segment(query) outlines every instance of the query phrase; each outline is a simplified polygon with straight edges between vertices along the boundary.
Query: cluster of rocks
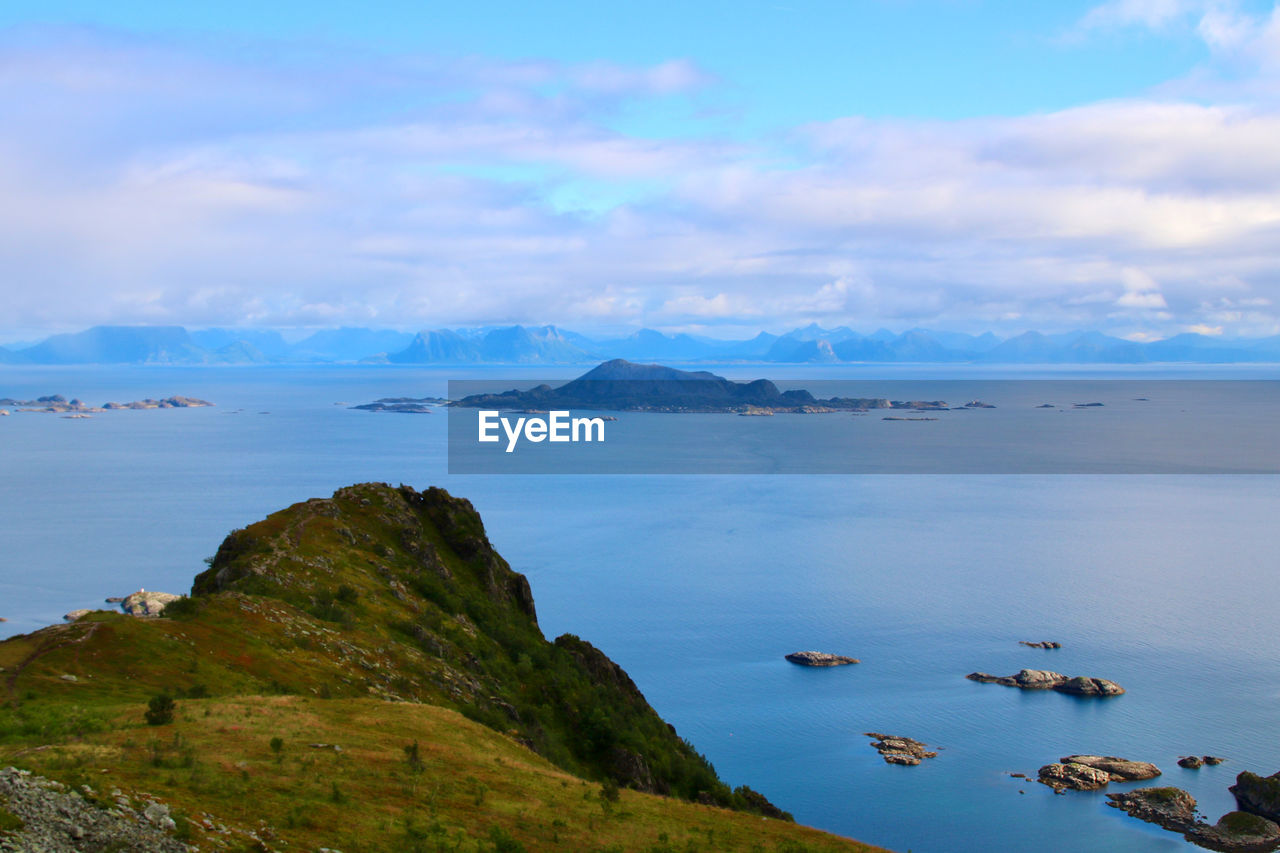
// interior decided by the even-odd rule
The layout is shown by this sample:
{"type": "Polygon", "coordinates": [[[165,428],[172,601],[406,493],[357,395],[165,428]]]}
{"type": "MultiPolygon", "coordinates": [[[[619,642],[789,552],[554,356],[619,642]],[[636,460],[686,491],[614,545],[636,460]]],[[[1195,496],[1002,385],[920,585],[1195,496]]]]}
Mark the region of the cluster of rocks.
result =
{"type": "Polygon", "coordinates": [[[1059,792],[1067,789],[1076,790],[1097,790],[1113,782],[1141,781],[1161,776],[1161,770],[1152,763],[1128,760],[1114,756],[1082,755],[1070,755],[1061,758],[1059,762],[1046,765],[1039,769],[1037,780],[1059,792]]]}
{"type": "Polygon", "coordinates": [[[1182,834],[1189,841],[1202,847],[1227,853],[1262,853],[1280,848],[1280,826],[1275,822],[1280,816],[1272,812],[1269,817],[1244,809],[1245,803],[1237,793],[1237,803],[1242,809],[1226,813],[1213,826],[1199,819],[1196,812],[1197,800],[1184,790],[1174,787],[1141,788],[1130,792],[1108,794],[1109,805],[1122,810],[1132,816],[1182,834]]]}
{"type": "Polygon", "coordinates": [[[9,853],[73,853],[80,851],[135,851],[139,853],[187,853],[189,847],[169,834],[176,826],[166,805],[153,801],[135,809],[129,799],[116,792],[115,806],[103,808],[88,799],[94,792],[86,787],[83,792],[68,789],[59,782],[32,775],[29,771],[10,767],[0,771],[0,806],[22,823],[21,827],[0,836],[0,850],[9,853]]]}
{"type": "Polygon", "coordinates": [[[928,745],[911,738],[874,732],[864,732],[866,736],[875,739],[871,744],[881,755],[885,763],[893,765],[912,766],[919,765],[924,758],[935,758],[938,752],[926,750],[928,745]]]}
{"type": "Polygon", "coordinates": [[[1201,756],[1190,755],[1180,757],[1177,762],[1178,766],[1188,769],[1198,769],[1205,765],[1213,766],[1221,764],[1225,759],[1220,757],[1207,755],[1201,756]]]}
{"type": "MultiPolygon", "coordinates": [[[[127,614],[138,617],[155,617],[161,615],[167,605],[184,596],[168,593],[141,589],[127,596],[107,598],[105,603],[119,604],[122,611],[127,614]]],[[[74,622],[95,611],[88,609],[76,609],[65,614],[64,619],[68,622],[74,622]]]]}
{"type": "Polygon", "coordinates": [[[984,683],[993,683],[1025,689],[1051,689],[1056,691],[1075,695],[1105,697],[1121,695],[1126,691],[1119,685],[1109,680],[1082,676],[1069,677],[1056,672],[1041,670],[1022,669],[1017,674],[1010,676],[997,676],[981,672],[967,674],[968,679],[984,683]]]}
{"type": "Polygon", "coordinates": [[[799,665],[820,667],[835,666],[860,663],[860,659],[816,651],[802,651],[785,655],[786,660],[799,665]]]}
{"type": "Polygon", "coordinates": [[[1054,641],[1040,641],[1036,642],[1030,641],[1018,641],[1021,645],[1034,648],[1047,649],[1058,649],[1062,648],[1061,643],[1054,641]]]}

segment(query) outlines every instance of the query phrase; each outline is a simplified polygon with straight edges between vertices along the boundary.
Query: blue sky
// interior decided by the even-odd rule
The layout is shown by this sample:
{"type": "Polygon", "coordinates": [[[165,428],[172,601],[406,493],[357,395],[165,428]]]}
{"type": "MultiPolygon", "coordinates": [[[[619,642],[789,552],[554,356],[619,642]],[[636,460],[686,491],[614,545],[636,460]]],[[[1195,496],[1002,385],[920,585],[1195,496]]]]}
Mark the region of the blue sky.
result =
{"type": "Polygon", "coordinates": [[[723,334],[808,323],[1011,331],[1097,328],[1143,340],[1189,330],[1225,335],[1279,334],[1280,256],[1280,15],[1272,3],[1223,0],[1118,0],[1052,3],[899,0],[751,3],[273,3],[9,2],[0,14],[0,194],[0,259],[7,271],[9,332],[117,322],[299,326],[350,324],[410,327],[546,321],[586,329],[645,325],[723,334]]]}

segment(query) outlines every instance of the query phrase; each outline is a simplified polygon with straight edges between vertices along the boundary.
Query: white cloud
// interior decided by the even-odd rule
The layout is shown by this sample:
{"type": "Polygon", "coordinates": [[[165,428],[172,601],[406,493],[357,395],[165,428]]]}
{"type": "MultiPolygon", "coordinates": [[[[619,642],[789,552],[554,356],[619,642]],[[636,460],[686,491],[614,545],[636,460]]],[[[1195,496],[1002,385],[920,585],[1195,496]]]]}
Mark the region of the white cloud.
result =
{"type": "MultiPolygon", "coordinates": [[[[458,324],[517,321],[784,326],[796,321],[1061,328],[1142,322],[1266,330],[1280,292],[1280,112],[1263,104],[1216,105],[1146,98],[1095,104],[1044,115],[959,121],[842,119],[805,126],[783,141],[731,142],[704,134],[643,138],[612,128],[617,109],[711,86],[711,77],[682,59],[645,68],[370,57],[225,59],[193,47],[49,35],[0,44],[0,162],[0,241],[9,323],[23,327],[101,322],[458,324]],[[568,207],[554,200],[593,192],[597,203],[568,207]]],[[[1123,13],[1146,26],[1203,13],[1187,4],[1130,4],[1123,13]]]]}

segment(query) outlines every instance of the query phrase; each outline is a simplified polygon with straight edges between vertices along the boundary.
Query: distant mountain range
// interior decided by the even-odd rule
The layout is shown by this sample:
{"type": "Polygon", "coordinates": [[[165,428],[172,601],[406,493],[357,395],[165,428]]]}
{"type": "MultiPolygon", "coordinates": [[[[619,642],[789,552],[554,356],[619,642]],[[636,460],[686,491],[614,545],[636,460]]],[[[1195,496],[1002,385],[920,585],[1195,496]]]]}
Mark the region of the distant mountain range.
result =
{"type": "Polygon", "coordinates": [[[550,325],[427,330],[414,334],[383,329],[343,328],[321,330],[292,343],[276,330],[218,328],[190,331],[180,326],[99,326],[77,333],[56,335],[20,350],[0,347],[0,364],[140,364],[209,365],[302,363],[471,364],[589,364],[614,359],[684,363],[944,363],[1023,364],[1257,363],[1280,362],[1280,337],[1226,339],[1188,333],[1149,343],[1134,342],[1092,331],[1048,335],[1031,331],[1010,338],[921,329],[896,333],[883,329],[864,335],[845,327],[826,329],[814,324],[780,335],[763,332],[747,340],[723,340],[644,329],[622,338],[595,339],[550,325]]]}

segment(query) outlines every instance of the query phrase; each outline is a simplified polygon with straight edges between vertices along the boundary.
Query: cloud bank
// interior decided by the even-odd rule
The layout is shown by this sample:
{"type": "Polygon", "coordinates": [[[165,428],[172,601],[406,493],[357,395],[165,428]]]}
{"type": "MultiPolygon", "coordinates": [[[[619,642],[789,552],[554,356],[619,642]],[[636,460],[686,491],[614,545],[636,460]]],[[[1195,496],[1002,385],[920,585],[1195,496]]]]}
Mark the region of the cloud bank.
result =
{"type": "Polygon", "coordinates": [[[1248,15],[1227,4],[1186,0],[1122,0],[1096,7],[1079,24],[1081,31],[1139,27],[1197,32],[1211,51],[1210,63],[1142,98],[1090,104],[1049,114],[945,121],[841,118],[750,141],[722,139],[699,123],[698,104],[714,103],[725,83],[681,57],[651,67],[370,54],[345,50],[167,40],[93,31],[22,29],[0,34],[0,252],[9,327],[62,328],[104,323],[423,326],[546,321],[582,326],[646,325],[673,328],[784,328],[808,322],[1001,330],[1099,328],[1139,338],[1185,330],[1251,335],[1280,333],[1280,98],[1280,13],[1248,15]],[[679,115],[681,133],[643,134],[622,130],[637,109],[679,115]]]}

